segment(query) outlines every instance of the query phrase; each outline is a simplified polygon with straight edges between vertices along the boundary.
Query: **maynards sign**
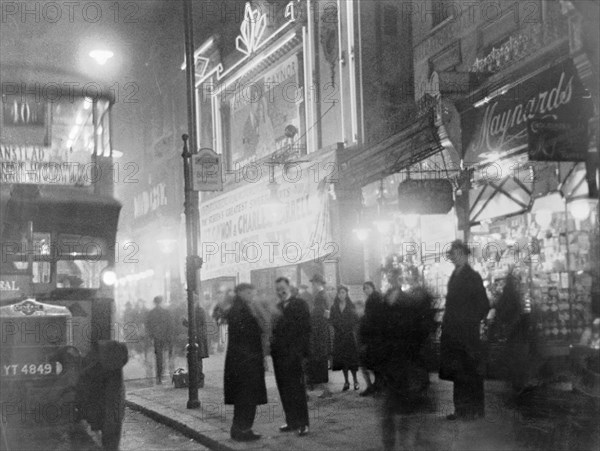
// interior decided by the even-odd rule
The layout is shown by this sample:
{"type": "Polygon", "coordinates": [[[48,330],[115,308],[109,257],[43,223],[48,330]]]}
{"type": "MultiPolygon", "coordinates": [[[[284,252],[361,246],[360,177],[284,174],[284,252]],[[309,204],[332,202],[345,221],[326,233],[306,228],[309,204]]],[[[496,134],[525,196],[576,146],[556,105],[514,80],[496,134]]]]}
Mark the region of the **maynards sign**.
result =
{"type": "Polygon", "coordinates": [[[463,130],[463,146],[465,150],[464,161],[469,165],[492,161],[507,154],[525,150],[528,146],[528,124],[532,121],[537,121],[577,124],[587,124],[586,92],[571,61],[567,61],[542,72],[518,85],[503,90],[495,91],[496,95],[481,99],[471,108],[463,113],[461,119],[463,130]]]}

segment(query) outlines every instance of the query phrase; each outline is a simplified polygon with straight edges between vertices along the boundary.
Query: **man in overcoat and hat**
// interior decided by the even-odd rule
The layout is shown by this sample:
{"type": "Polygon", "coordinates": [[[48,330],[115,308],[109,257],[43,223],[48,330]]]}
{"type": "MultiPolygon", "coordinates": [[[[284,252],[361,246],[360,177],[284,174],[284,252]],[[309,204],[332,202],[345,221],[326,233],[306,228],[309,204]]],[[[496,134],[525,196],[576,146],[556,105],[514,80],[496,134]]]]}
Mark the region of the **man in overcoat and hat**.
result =
{"type": "Polygon", "coordinates": [[[460,240],[456,240],[451,245],[448,255],[455,267],[448,284],[440,347],[440,378],[453,381],[454,385],[453,391],[454,413],[448,415],[446,419],[473,419],[484,416],[484,382],[483,378],[480,333],[480,323],[486,316],[489,310],[489,301],[480,275],[468,264],[469,247],[460,240]]]}
{"type": "Polygon", "coordinates": [[[280,427],[281,432],[296,431],[300,437],[308,434],[309,420],[303,369],[303,362],[309,355],[311,326],[309,309],[305,301],[299,298],[292,296],[290,282],[286,277],[279,277],[276,281],[276,293],[280,300],[277,306],[277,313],[274,321],[271,340],[271,351],[276,381],[287,423],[280,427]]]}
{"type": "Polygon", "coordinates": [[[235,297],[231,307],[224,316],[228,324],[229,337],[225,361],[224,382],[225,403],[234,405],[233,423],[231,429],[231,438],[237,441],[251,441],[259,439],[260,435],[252,431],[257,405],[267,404],[267,397],[265,380],[264,353],[262,339],[263,331],[261,318],[257,313],[254,297],[255,289],[253,285],[246,283],[241,283],[235,289],[235,297]]]}

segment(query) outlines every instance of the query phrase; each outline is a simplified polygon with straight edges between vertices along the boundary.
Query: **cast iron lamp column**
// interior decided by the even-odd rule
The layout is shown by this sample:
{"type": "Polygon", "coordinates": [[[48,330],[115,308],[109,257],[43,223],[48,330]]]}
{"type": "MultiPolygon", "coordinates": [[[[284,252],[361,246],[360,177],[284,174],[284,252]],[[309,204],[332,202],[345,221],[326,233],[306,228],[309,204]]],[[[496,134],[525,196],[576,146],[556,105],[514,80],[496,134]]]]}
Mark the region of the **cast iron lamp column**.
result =
{"type": "Polygon", "coordinates": [[[189,398],[187,402],[187,409],[200,408],[200,403],[198,396],[198,347],[196,333],[195,301],[194,296],[196,290],[200,295],[199,279],[197,275],[203,261],[198,255],[199,219],[198,203],[199,199],[198,192],[193,190],[192,179],[192,155],[196,153],[197,141],[196,137],[195,73],[192,4],[192,0],[184,0],[184,16],[186,67],[187,109],[190,144],[188,146],[188,135],[182,135],[184,143],[183,152],[185,201],[184,205],[186,220],[186,238],[187,246],[186,269],[188,315],[188,338],[187,353],[189,385],[189,398]]]}

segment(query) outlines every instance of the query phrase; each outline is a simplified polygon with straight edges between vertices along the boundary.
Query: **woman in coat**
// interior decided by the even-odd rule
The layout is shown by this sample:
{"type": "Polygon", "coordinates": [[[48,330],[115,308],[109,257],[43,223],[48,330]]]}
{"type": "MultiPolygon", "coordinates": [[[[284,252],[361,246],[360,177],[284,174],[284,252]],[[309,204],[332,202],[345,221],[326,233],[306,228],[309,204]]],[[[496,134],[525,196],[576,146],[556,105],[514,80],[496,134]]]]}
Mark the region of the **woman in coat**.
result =
{"type": "Polygon", "coordinates": [[[330,316],[330,321],[334,330],[333,353],[333,362],[332,371],[342,370],[344,375],[345,382],[343,387],[343,391],[347,391],[350,387],[348,377],[348,370],[352,372],[355,390],[359,390],[359,384],[357,380],[357,372],[359,364],[359,356],[356,335],[356,331],[359,321],[354,305],[348,296],[348,290],[345,286],[340,286],[337,291],[337,295],[334,301],[330,316]]]}
{"type": "Polygon", "coordinates": [[[225,362],[224,381],[224,388],[225,404],[234,404],[233,423],[231,429],[231,438],[238,441],[247,441],[260,439],[260,435],[253,433],[252,428],[256,411],[256,406],[267,403],[264,360],[261,322],[252,304],[254,300],[254,286],[243,283],[236,287],[234,300],[230,309],[226,312],[224,317],[227,322],[229,335],[225,362]]]}

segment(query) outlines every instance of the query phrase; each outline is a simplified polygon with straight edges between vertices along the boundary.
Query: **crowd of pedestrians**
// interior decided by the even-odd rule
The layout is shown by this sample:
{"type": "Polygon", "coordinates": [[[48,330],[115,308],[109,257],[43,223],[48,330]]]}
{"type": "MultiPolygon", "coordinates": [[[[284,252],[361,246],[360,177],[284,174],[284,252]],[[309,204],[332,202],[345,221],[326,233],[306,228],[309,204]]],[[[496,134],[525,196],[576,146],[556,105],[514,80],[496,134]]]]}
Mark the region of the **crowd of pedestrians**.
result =
{"type": "MultiPolygon", "coordinates": [[[[148,352],[153,348],[155,366],[154,373],[156,383],[160,385],[165,377],[174,371],[174,357],[186,357],[188,338],[187,303],[183,298],[173,297],[169,306],[165,306],[163,296],[155,296],[153,300],[154,307],[148,311],[142,298],[136,302],[136,309],[132,307],[131,302],[126,302],[122,315],[124,338],[130,353],[141,357],[149,367],[152,363],[148,358],[148,352]],[[164,365],[168,361],[168,368],[164,365]]],[[[195,317],[196,347],[198,354],[198,383],[200,388],[204,386],[203,360],[209,356],[209,337],[217,334],[216,326],[211,328],[211,322],[195,294],[195,317]]]]}
{"type": "MultiPolygon", "coordinates": [[[[255,286],[244,283],[236,287],[233,302],[223,303],[216,308],[218,320],[227,324],[229,334],[225,370],[225,403],[234,405],[234,417],[230,436],[237,441],[257,440],[261,437],[252,430],[256,406],[267,402],[264,375],[267,366],[264,359],[270,354],[286,423],[279,428],[281,432],[296,432],[300,437],[309,433],[307,391],[320,390],[320,398],[332,396],[328,384],[330,371],[342,371],[344,378],[342,391],[361,390],[357,375],[360,368],[366,385],[360,396],[377,395],[381,400],[381,424],[384,449],[393,449],[397,432],[407,427],[406,414],[414,411],[426,398],[429,376],[423,355],[424,346],[435,329],[433,297],[425,288],[417,288],[404,292],[398,277],[390,279],[391,288],[382,295],[371,281],[365,282],[362,288],[365,296],[364,311],[349,298],[349,289],[343,285],[332,291],[321,275],[315,274],[311,279],[312,289],[302,285],[295,291],[286,277],[280,277],[275,282],[278,302],[272,309],[255,301],[255,286]]],[[[452,244],[449,256],[456,267],[448,283],[448,297],[442,332],[440,377],[454,382],[454,413],[447,416],[448,420],[477,418],[484,415],[483,377],[480,367],[479,323],[487,314],[489,304],[481,278],[468,264],[468,247],[458,240],[452,244]]]]}
{"type": "MultiPolygon", "coordinates": [[[[267,358],[270,354],[286,423],[279,428],[281,432],[296,432],[300,437],[309,433],[308,391],[320,390],[319,398],[334,396],[329,387],[329,371],[342,371],[344,378],[343,392],[361,390],[358,375],[360,369],[366,386],[359,396],[376,396],[381,399],[381,424],[384,449],[393,449],[397,432],[407,425],[405,414],[413,412],[426,397],[429,376],[423,356],[425,345],[435,329],[433,298],[425,288],[414,288],[407,292],[402,291],[400,277],[390,277],[391,288],[381,294],[372,281],[363,283],[364,302],[354,303],[346,286],[331,288],[319,273],[310,279],[312,287],[302,285],[296,290],[287,278],[279,277],[275,282],[276,305],[257,300],[255,286],[243,282],[219,301],[208,316],[196,299],[196,328],[200,364],[209,354],[208,335],[214,335],[219,342],[224,329],[228,335],[224,375],[224,403],[235,406],[231,436],[236,441],[251,441],[261,439],[252,429],[257,406],[268,402],[264,374],[268,367],[267,358]],[[215,330],[213,334],[206,333],[212,320],[215,330]]],[[[440,360],[440,377],[454,383],[454,412],[446,418],[467,420],[485,416],[481,345],[478,327],[490,308],[481,277],[468,264],[469,247],[457,240],[451,246],[449,257],[456,267],[449,280],[445,314],[442,325],[440,360]]],[[[184,347],[187,340],[186,302],[175,302],[170,310],[163,308],[161,295],[154,299],[155,308],[148,312],[126,306],[124,320],[139,321],[143,313],[146,340],[141,340],[146,348],[150,339],[156,356],[156,382],[161,383],[164,370],[163,355],[184,347]]],[[[200,388],[204,381],[200,367],[200,388]]]]}

